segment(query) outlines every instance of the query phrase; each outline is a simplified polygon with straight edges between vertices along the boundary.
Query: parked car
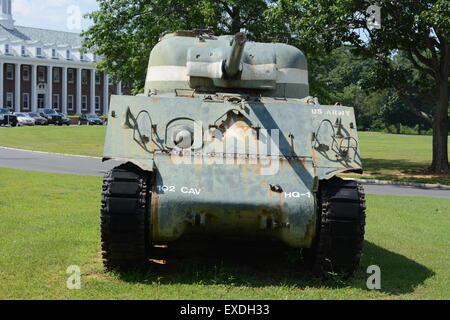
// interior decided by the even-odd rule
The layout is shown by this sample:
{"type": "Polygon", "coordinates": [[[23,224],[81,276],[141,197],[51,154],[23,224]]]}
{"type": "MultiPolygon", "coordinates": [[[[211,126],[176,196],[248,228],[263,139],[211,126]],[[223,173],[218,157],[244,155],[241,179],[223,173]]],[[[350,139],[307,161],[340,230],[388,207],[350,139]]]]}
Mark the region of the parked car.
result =
{"type": "Polygon", "coordinates": [[[28,113],[28,116],[34,119],[35,123],[35,125],[39,125],[43,126],[48,125],[48,120],[45,118],[41,116],[37,113],[31,112],[32,113],[28,113]]]}
{"type": "Polygon", "coordinates": [[[53,109],[39,109],[38,111],[40,116],[41,116],[47,119],[48,123],[49,124],[58,125],[62,126],[63,124],[62,117],[53,109]]]}
{"type": "Polygon", "coordinates": [[[90,114],[83,114],[80,118],[78,122],[78,125],[103,125],[103,121],[96,115],[90,114]]]}
{"type": "Polygon", "coordinates": [[[69,126],[70,126],[71,122],[71,120],[63,113],[59,113],[59,114],[62,118],[63,124],[69,126]]]}
{"type": "Polygon", "coordinates": [[[13,114],[16,115],[18,121],[18,125],[21,126],[34,126],[35,124],[35,120],[25,113],[21,113],[17,112],[13,114]]]}
{"type": "Polygon", "coordinates": [[[0,108],[0,125],[3,126],[9,125],[13,127],[16,127],[18,124],[17,116],[16,116],[7,108],[0,108]]]}

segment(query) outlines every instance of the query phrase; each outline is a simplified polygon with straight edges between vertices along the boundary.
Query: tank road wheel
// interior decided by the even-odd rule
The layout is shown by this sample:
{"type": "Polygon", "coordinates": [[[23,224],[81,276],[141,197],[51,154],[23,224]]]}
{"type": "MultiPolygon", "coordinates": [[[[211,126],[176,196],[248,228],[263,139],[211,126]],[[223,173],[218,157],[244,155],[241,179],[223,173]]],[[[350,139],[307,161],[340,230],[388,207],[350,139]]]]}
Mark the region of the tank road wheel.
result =
{"type": "Polygon", "coordinates": [[[101,235],[103,262],[106,269],[110,270],[119,269],[117,270],[143,269],[147,264],[150,245],[149,224],[149,185],[150,179],[148,174],[132,164],[126,164],[118,167],[109,172],[104,178],[102,196],[101,221],[101,235]]]}
{"type": "Polygon", "coordinates": [[[305,250],[305,259],[311,268],[314,274],[320,275],[326,272],[333,272],[345,275],[352,275],[358,268],[363,247],[365,228],[365,214],[366,204],[364,191],[361,185],[353,181],[347,181],[337,178],[330,179],[332,180],[322,182],[320,188],[318,195],[318,209],[319,215],[318,226],[318,230],[311,249],[305,250]]]}

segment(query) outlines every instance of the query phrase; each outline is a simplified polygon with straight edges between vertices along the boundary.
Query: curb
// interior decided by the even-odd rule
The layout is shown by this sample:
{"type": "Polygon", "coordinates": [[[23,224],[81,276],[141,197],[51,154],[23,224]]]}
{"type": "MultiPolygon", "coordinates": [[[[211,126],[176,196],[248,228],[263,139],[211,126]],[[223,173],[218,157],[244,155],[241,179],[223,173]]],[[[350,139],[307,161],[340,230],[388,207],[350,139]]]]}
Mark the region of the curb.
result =
{"type": "Polygon", "coordinates": [[[346,180],[353,180],[359,182],[357,183],[372,185],[390,185],[407,187],[411,187],[425,189],[431,189],[450,190],[450,186],[437,184],[433,184],[417,183],[410,182],[390,181],[385,180],[367,179],[343,179],[346,180]]]}
{"type": "Polygon", "coordinates": [[[103,158],[97,157],[86,156],[69,154],[57,153],[53,153],[40,151],[36,151],[23,149],[13,148],[0,146],[0,149],[3,149],[16,151],[29,152],[35,153],[52,155],[56,156],[60,156],[75,157],[81,158],[100,159],[100,160],[103,158]]]}

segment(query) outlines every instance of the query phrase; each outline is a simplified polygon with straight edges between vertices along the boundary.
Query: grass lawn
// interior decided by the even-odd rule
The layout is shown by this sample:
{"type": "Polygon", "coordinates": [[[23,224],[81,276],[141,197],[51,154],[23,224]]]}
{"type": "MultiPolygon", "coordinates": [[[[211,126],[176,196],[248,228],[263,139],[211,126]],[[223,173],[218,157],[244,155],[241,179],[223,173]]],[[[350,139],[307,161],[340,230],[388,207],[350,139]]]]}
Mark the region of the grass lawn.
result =
{"type": "MultiPolygon", "coordinates": [[[[408,182],[433,183],[450,185],[450,175],[431,175],[425,172],[430,165],[432,160],[432,136],[405,135],[401,135],[371,132],[359,132],[361,147],[361,151],[365,173],[364,178],[387,180],[394,180],[408,182]]],[[[450,138],[449,140],[449,151],[450,149],[450,138]]]]}
{"type": "Polygon", "coordinates": [[[0,299],[197,299],[450,299],[450,239],[448,235],[450,228],[450,204],[448,199],[368,196],[367,234],[361,270],[353,278],[347,281],[333,276],[328,279],[313,279],[298,260],[296,251],[279,252],[267,254],[256,253],[248,254],[248,260],[237,260],[210,250],[205,256],[201,251],[172,261],[168,260],[166,265],[155,264],[147,275],[105,273],[102,268],[99,245],[99,211],[101,178],[27,172],[0,168],[0,299]],[[368,291],[365,286],[367,275],[364,270],[373,263],[381,267],[382,290],[378,291],[368,291]],[[66,270],[69,265],[78,265],[82,272],[82,290],[67,290],[66,285],[67,276],[66,270]]]}
{"type": "Polygon", "coordinates": [[[401,135],[372,132],[359,132],[361,143],[361,152],[364,162],[363,164],[366,171],[385,173],[395,170],[399,171],[412,170],[419,170],[424,169],[431,164],[432,156],[432,136],[405,135],[401,135]]]}
{"type": "MultiPolygon", "coordinates": [[[[364,168],[366,173],[364,178],[405,181],[410,182],[450,184],[450,175],[431,175],[423,172],[431,164],[432,150],[432,136],[400,135],[370,132],[360,132],[359,134],[364,168]]],[[[98,126],[92,127],[85,126],[61,127],[30,127],[2,129],[0,133],[0,146],[18,148],[31,150],[102,157],[103,147],[106,128],[98,126]]]]}
{"type": "Polygon", "coordinates": [[[106,126],[80,126],[60,127],[56,126],[40,127],[28,127],[6,128],[0,130],[0,146],[29,150],[56,153],[70,154],[90,156],[101,157],[103,153],[104,140],[106,131],[106,126]]]}

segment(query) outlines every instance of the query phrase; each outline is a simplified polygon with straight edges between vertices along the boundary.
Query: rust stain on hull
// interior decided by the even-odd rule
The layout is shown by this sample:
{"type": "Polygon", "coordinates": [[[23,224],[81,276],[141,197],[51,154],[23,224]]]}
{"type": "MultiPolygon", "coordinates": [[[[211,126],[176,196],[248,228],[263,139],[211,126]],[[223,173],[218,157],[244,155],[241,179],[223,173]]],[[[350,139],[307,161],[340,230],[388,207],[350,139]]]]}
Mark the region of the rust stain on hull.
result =
{"type": "Polygon", "coordinates": [[[314,147],[312,147],[311,150],[312,157],[313,163],[314,176],[317,176],[317,169],[316,169],[318,164],[317,159],[317,155],[316,151],[314,147]]]}
{"type": "Polygon", "coordinates": [[[300,159],[299,162],[302,167],[306,168],[306,161],[304,159],[300,159]]]}
{"type": "Polygon", "coordinates": [[[278,205],[280,209],[281,210],[283,206],[283,193],[278,193],[278,205]]]}
{"type": "Polygon", "coordinates": [[[151,213],[152,233],[152,240],[160,238],[159,237],[159,208],[160,204],[159,203],[160,197],[156,189],[156,185],[155,185],[152,193],[151,200],[151,210],[150,215],[151,213]]]}
{"type": "Polygon", "coordinates": [[[313,218],[307,225],[305,234],[304,239],[304,247],[306,248],[310,248],[313,244],[314,239],[315,237],[317,226],[317,218],[313,218]]]}

